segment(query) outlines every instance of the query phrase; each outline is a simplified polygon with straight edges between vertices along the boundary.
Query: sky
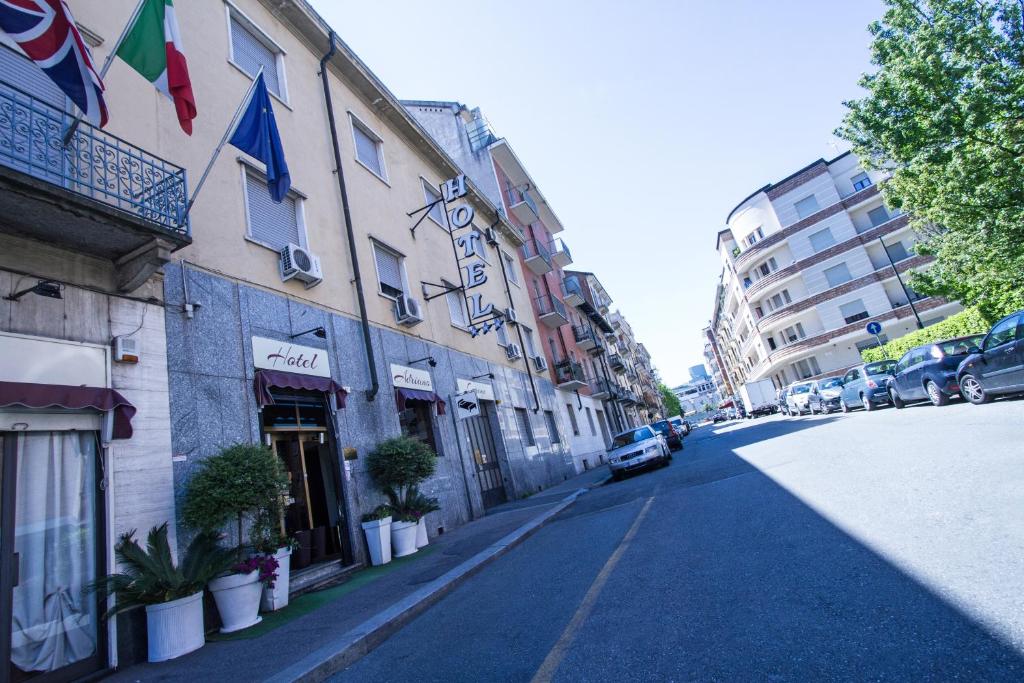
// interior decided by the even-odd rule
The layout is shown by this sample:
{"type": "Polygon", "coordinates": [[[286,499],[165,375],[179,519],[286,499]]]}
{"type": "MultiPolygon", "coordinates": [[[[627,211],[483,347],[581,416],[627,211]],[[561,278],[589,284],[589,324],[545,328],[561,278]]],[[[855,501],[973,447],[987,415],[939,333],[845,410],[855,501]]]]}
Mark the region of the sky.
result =
{"type": "Polygon", "coordinates": [[[400,99],[453,100],[482,110],[496,133],[509,141],[566,229],[561,235],[573,253],[573,269],[594,272],[648,349],[665,383],[672,387],[689,379],[688,368],[703,361],[703,328],[709,323],[721,265],[714,241],[730,210],[755,190],[823,157],[830,159],[848,148],[831,133],[843,119],[843,101],[861,96],[857,78],[870,68],[868,24],[882,15],[882,0],[615,0],[529,0],[456,3],[403,0],[311,0],[338,34],[400,99]]]}

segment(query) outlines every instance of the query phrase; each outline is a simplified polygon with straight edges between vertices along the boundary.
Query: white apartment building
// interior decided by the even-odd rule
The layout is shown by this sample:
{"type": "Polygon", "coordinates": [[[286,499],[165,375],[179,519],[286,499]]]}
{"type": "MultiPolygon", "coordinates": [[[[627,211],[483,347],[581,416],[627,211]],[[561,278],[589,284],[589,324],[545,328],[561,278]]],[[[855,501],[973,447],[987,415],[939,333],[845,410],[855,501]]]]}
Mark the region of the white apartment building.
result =
{"type": "Polygon", "coordinates": [[[958,311],[961,307],[938,298],[922,297],[900,284],[897,274],[927,265],[932,258],[913,254],[914,235],[906,216],[885,207],[876,184],[883,176],[862,170],[855,155],[848,152],[828,161],[820,159],[782,180],[760,188],[737,205],[726,218],[728,227],[717,234],[717,246],[723,265],[722,284],[717,292],[712,327],[727,372],[736,383],[771,378],[779,388],[795,380],[839,374],[860,361],[860,351],[878,343],[865,329],[868,322],[877,321],[883,326],[882,341],[904,335],[917,327],[912,303],[925,327],[958,311]]]}

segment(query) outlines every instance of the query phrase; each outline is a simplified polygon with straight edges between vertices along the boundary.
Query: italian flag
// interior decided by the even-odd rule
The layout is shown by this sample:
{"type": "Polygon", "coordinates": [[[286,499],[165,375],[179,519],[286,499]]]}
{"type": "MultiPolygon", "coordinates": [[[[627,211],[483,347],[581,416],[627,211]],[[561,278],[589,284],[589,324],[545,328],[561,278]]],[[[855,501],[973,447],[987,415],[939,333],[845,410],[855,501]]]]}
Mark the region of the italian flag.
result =
{"type": "Polygon", "coordinates": [[[181,128],[188,134],[192,134],[192,120],[197,116],[197,110],[172,0],[142,0],[135,21],[116,52],[119,57],[173,101],[181,128]]]}

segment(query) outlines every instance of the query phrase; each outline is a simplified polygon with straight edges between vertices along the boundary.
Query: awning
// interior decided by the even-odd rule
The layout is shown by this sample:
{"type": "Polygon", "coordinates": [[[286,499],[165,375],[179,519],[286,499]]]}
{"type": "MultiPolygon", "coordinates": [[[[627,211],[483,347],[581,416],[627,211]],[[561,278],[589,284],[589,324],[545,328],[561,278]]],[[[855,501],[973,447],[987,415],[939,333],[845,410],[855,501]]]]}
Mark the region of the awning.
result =
{"type": "Polygon", "coordinates": [[[734,407],[734,402],[731,400],[727,400],[720,403],[718,407],[721,409],[725,409],[729,408],[734,407]]]}
{"type": "Polygon", "coordinates": [[[446,403],[435,392],[429,391],[405,388],[396,388],[395,391],[398,410],[402,411],[406,409],[406,402],[411,400],[429,402],[435,403],[438,415],[444,415],[446,403]]]}
{"type": "Polygon", "coordinates": [[[320,392],[334,395],[339,409],[345,409],[348,390],[329,378],[298,374],[281,371],[263,369],[255,371],[254,386],[258,407],[275,404],[271,388],[301,389],[320,392]]]}
{"type": "Polygon", "coordinates": [[[35,409],[58,408],[73,410],[91,409],[104,412],[113,411],[113,426],[112,437],[116,439],[130,439],[133,433],[131,420],[137,411],[135,407],[116,391],[106,388],[28,383],[10,382],[0,381],[0,408],[10,406],[18,406],[35,409]]]}

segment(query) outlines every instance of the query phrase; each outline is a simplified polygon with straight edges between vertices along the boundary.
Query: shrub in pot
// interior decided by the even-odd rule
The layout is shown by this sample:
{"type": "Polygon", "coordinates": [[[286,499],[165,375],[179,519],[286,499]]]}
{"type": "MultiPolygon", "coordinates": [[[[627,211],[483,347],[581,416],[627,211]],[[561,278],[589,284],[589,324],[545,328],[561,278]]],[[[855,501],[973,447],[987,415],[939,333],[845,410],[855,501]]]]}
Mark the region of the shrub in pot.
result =
{"type": "Polygon", "coordinates": [[[387,505],[380,505],[373,511],[364,515],[361,520],[371,560],[371,564],[375,566],[390,563],[392,555],[392,549],[390,535],[392,520],[392,509],[387,505]]]}
{"type": "Polygon", "coordinates": [[[237,533],[236,563],[229,574],[213,579],[209,585],[222,621],[221,633],[235,632],[258,623],[261,619],[258,615],[263,588],[276,579],[276,573],[262,571],[269,563],[261,553],[250,559],[244,551],[244,525],[247,520],[257,529],[261,520],[280,518],[283,500],[288,491],[288,478],[280,461],[270,449],[258,444],[235,444],[204,460],[186,487],[183,508],[183,518],[187,524],[207,532],[222,530],[230,523],[235,525],[237,533]]]}
{"type": "Polygon", "coordinates": [[[414,490],[407,498],[406,505],[406,510],[417,519],[417,530],[416,547],[419,548],[426,546],[429,542],[426,526],[426,515],[431,512],[440,510],[437,499],[423,495],[418,490],[414,490]]]}
{"type": "MultiPolygon", "coordinates": [[[[296,542],[281,531],[281,522],[277,519],[271,519],[269,513],[258,516],[250,534],[253,549],[256,553],[273,561],[273,570],[269,572],[273,577],[261,578],[264,584],[259,608],[263,611],[275,611],[288,605],[289,599],[291,558],[296,542]]],[[[270,562],[264,563],[269,566],[270,562]]]]}
{"type": "Polygon", "coordinates": [[[395,513],[391,526],[392,551],[394,557],[401,557],[416,552],[416,529],[420,519],[408,506],[415,503],[419,484],[431,476],[436,468],[436,453],[424,442],[408,437],[396,437],[380,443],[368,457],[367,466],[369,474],[376,485],[388,498],[395,513]]]}
{"type": "Polygon", "coordinates": [[[146,607],[148,659],[151,663],[175,658],[196,650],[205,643],[202,597],[203,591],[208,582],[225,571],[235,563],[235,552],[219,546],[217,534],[206,532],[197,534],[189,545],[181,562],[175,566],[169,544],[167,523],[149,530],[145,550],[135,541],[135,530],[122,535],[114,549],[120,571],[98,580],[90,585],[89,589],[115,594],[116,603],[104,616],[108,618],[131,609],[146,607]]]}

